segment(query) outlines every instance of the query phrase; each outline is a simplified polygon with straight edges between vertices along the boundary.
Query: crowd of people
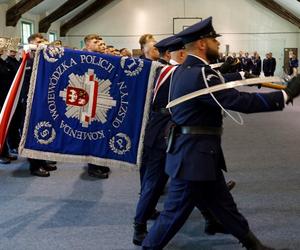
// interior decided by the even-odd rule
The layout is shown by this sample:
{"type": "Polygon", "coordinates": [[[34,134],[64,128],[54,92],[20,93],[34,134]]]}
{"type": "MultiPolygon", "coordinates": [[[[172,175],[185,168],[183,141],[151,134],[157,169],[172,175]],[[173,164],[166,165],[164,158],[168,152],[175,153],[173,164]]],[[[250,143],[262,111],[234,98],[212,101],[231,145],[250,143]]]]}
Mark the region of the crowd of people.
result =
{"type": "Polygon", "coordinates": [[[241,50],[238,55],[238,57],[236,53],[233,53],[227,56],[224,56],[221,54],[218,60],[220,62],[224,62],[227,60],[233,60],[237,66],[231,70],[235,72],[244,71],[250,72],[256,76],[260,76],[262,71],[265,77],[266,76],[274,76],[274,73],[276,69],[276,59],[273,57],[272,52],[266,53],[266,57],[262,61],[260,56],[257,51],[254,51],[252,57],[251,55],[250,57],[248,52],[243,53],[241,50]]]}
{"type": "MultiPolygon", "coordinates": [[[[226,183],[222,172],[226,167],[220,141],[222,130],[222,108],[249,113],[280,110],[300,94],[300,76],[295,76],[288,84],[286,90],[260,94],[246,94],[233,89],[222,91],[216,94],[220,107],[216,104],[215,99],[204,96],[177,106],[170,113],[166,106],[169,101],[201,88],[229,81],[240,80],[248,76],[260,76],[262,70],[265,76],[273,76],[276,68],[276,60],[270,51],[262,62],[257,51],[250,57],[248,52],[237,55],[233,53],[227,57],[219,56],[219,48],[218,35],[212,27],[212,19],[208,18],[186,29],[175,36],[169,37],[158,42],[152,34],[145,34],[138,39],[142,53],[140,58],[159,62],[167,67],[162,67],[160,74],[167,74],[163,82],[157,81],[144,140],[144,150],[140,175],[140,195],[134,219],[133,244],[142,245],[145,250],[162,250],[186,221],[193,208],[197,207],[206,220],[205,233],[212,235],[216,233],[231,233],[249,250],[272,250],[273,248],[264,246],[251,231],[247,221],[237,208],[230,191],[235,186],[233,181],[226,183]],[[158,212],[155,208],[169,177],[170,184],[163,212],[158,212]],[[226,70],[220,71],[213,69],[208,65],[218,62],[227,64],[226,70]],[[147,223],[151,219],[157,219],[148,234],[147,223]],[[165,144],[165,130],[169,130],[169,141],[165,144]]],[[[32,48],[28,62],[19,103],[9,131],[5,146],[1,154],[0,163],[7,164],[17,159],[17,150],[24,121],[26,103],[35,50],[32,48]]],[[[1,85],[0,106],[2,106],[14,76],[20,64],[16,57],[16,51],[9,50],[4,61],[1,57],[0,77],[5,84],[1,85]]],[[[97,53],[131,57],[132,53],[126,47],[119,50],[108,44],[97,34],[90,34],[84,37],[84,50],[97,53]]],[[[50,171],[56,170],[55,162],[32,159],[28,159],[30,174],[41,177],[50,177],[50,171]]],[[[109,178],[110,167],[89,164],[87,172],[90,176],[103,179],[109,178]]],[[[28,43],[36,46],[47,42],[41,34],[37,33],[28,37],[28,43]]],[[[291,68],[298,68],[298,60],[293,56],[290,61],[291,68]]],[[[54,46],[62,46],[61,41],[55,41],[54,46]]],[[[294,69],[289,73],[297,75],[294,69]]]]}

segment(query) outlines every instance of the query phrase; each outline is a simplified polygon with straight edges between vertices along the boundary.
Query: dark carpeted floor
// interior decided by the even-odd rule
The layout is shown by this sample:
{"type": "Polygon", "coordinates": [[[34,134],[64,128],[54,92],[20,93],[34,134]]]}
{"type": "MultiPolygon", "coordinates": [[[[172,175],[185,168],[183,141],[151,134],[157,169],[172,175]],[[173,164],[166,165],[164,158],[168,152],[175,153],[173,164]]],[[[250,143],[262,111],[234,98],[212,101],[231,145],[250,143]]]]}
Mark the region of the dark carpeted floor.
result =
{"type": "MultiPolygon", "coordinates": [[[[50,178],[32,177],[28,172],[28,164],[24,159],[20,159],[11,165],[0,165],[0,249],[7,250],[25,250],[29,249],[46,250],[74,249],[91,250],[139,250],[131,243],[132,237],[132,222],[139,190],[139,181],[138,172],[119,169],[113,169],[110,178],[106,180],[97,180],[87,176],[85,166],[74,164],[58,164],[58,171],[52,172],[50,178]]],[[[227,179],[234,179],[238,184],[232,192],[241,212],[246,216],[252,229],[263,242],[275,247],[288,247],[293,250],[300,250],[300,100],[296,100],[293,106],[287,107],[284,112],[279,112],[247,115],[242,114],[245,124],[241,127],[228,118],[224,119],[224,128],[223,145],[228,168],[227,179]]],[[[196,209],[181,230],[165,249],[172,250],[239,250],[244,249],[233,236],[227,235],[206,236],[203,232],[203,219],[196,209]]],[[[162,207],[163,197],[159,206],[162,207]]]]}

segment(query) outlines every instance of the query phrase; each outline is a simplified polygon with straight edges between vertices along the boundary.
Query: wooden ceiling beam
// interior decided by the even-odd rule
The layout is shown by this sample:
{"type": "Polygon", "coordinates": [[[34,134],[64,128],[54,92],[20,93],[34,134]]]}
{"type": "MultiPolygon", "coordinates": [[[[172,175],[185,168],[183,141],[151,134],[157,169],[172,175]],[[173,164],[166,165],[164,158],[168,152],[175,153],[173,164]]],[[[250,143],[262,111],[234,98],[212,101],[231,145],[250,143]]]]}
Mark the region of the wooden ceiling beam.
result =
{"type": "Polygon", "coordinates": [[[25,13],[40,3],[44,1],[45,0],[22,0],[20,1],[6,11],[6,26],[16,26],[16,25],[18,21],[24,13],[25,13]]]}
{"type": "Polygon", "coordinates": [[[300,19],[292,13],[279,4],[273,0],[255,0],[262,5],[275,13],[286,20],[300,28],[300,19]]]}
{"type": "Polygon", "coordinates": [[[84,9],[79,13],[61,26],[60,29],[60,36],[66,36],[66,33],[73,27],[77,25],[103,8],[115,0],[95,0],[94,2],[84,9]]]}
{"type": "Polygon", "coordinates": [[[50,14],[41,20],[39,22],[39,32],[46,33],[49,29],[52,23],[60,18],[64,16],[78,7],[82,4],[88,0],[69,0],[66,2],[50,14]]]}

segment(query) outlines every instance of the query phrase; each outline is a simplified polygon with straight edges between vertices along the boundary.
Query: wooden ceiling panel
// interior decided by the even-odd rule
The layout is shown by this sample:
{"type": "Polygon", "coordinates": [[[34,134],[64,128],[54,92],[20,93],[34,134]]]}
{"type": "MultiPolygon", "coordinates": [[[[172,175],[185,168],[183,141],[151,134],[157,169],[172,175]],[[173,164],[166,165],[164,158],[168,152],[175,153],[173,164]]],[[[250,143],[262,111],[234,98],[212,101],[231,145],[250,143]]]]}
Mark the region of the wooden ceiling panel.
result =
{"type": "Polygon", "coordinates": [[[40,19],[39,26],[39,32],[42,32],[46,33],[50,27],[53,22],[64,16],[78,7],[82,4],[86,2],[88,0],[69,0],[66,2],[50,14],[41,20],[40,19]]]}
{"type": "Polygon", "coordinates": [[[6,26],[16,26],[16,25],[18,21],[24,13],[28,11],[40,3],[44,1],[45,0],[21,0],[13,6],[7,10],[6,15],[6,26]]]}
{"type": "Polygon", "coordinates": [[[295,25],[299,28],[300,28],[300,19],[292,13],[279,4],[273,0],[255,0],[258,2],[281,17],[295,25]]]}

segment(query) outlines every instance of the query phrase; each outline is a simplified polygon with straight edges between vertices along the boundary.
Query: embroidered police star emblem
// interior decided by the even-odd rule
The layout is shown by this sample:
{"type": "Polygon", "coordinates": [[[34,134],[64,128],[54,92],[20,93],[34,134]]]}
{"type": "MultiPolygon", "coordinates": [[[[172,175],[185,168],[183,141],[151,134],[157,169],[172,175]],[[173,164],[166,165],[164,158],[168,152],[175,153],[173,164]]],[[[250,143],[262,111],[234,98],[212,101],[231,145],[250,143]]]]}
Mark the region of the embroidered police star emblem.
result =
{"type": "Polygon", "coordinates": [[[107,122],[107,114],[109,110],[116,106],[116,101],[110,96],[110,92],[111,84],[110,80],[104,80],[98,79],[94,73],[94,69],[88,69],[88,72],[81,76],[73,73],[69,74],[69,84],[64,90],[60,92],[59,96],[62,97],[66,104],[66,110],[65,115],[69,118],[75,118],[79,120],[83,127],[88,127],[92,121],[97,121],[103,124],[107,122]]]}

